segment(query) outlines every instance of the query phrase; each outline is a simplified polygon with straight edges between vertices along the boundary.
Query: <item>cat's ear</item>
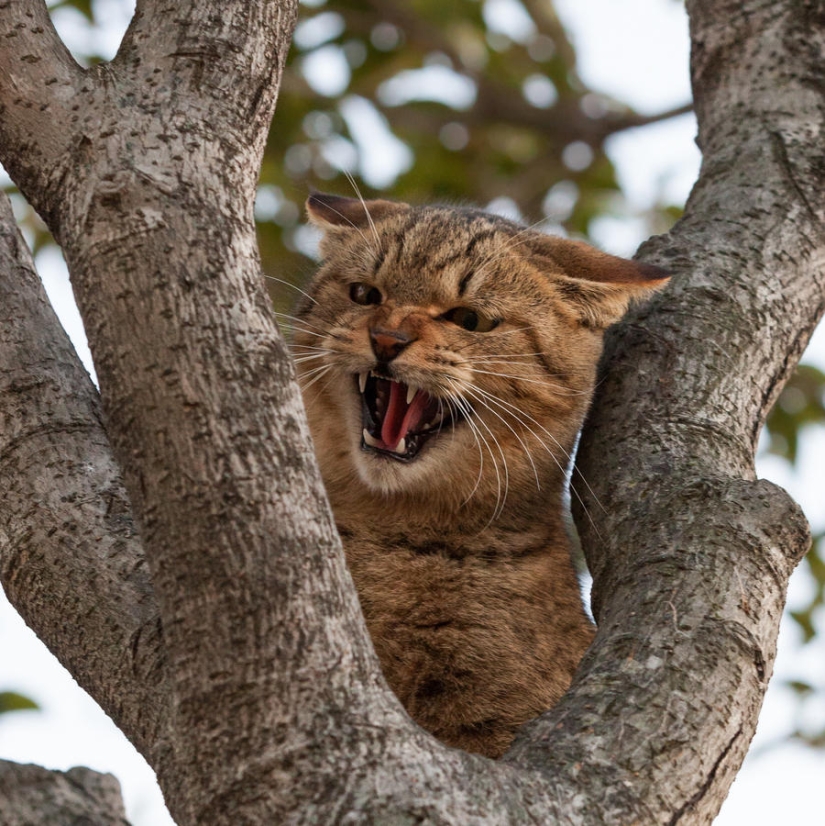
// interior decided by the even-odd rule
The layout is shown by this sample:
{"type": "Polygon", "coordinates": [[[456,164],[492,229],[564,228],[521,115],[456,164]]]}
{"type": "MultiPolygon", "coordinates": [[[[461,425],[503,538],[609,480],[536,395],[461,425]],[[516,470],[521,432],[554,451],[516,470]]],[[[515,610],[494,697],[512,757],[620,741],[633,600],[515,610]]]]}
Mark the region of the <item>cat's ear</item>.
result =
{"type": "Polygon", "coordinates": [[[625,313],[632,300],[644,298],[666,285],[671,273],[657,266],[614,256],[596,249],[585,243],[536,233],[530,240],[531,260],[540,269],[553,276],[566,302],[580,317],[583,323],[589,326],[605,328],[619,320],[625,313]]]}
{"type": "Polygon", "coordinates": [[[306,207],[311,222],[325,230],[338,228],[343,229],[352,228],[362,230],[370,226],[370,221],[376,222],[392,215],[399,214],[409,209],[408,205],[381,199],[364,200],[322,193],[312,193],[307,200],[306,207]]]}

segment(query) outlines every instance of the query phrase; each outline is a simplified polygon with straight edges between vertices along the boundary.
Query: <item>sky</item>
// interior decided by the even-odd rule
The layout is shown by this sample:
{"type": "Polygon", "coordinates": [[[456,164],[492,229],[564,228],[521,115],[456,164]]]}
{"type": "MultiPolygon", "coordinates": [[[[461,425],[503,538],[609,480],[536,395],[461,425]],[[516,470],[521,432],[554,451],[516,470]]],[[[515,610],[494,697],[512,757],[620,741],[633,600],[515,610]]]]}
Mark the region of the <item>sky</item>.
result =
{"type": "MultiPolygon", "coordinates": [[[[26,627],[4,599],[0,598],[0,690],[18,690],[36,699],[43,709],[0,716],[0,757],[62,769],[81,764],[116,775],[121,782],[129,820],[136,826],[167,826],[171,824],[150,769],[108,719],[26,627]]],[[[689,100],[687,19],[680,0],[556,0],[556,8],[576,41],[580,73],[593,88],[622,98],[643,112],[654,113],[689,100]]],[[[800,716],[812,724],[825,724],[825,707],[809,702],[800,709],[782,682],[799,677],[825,685],[825,640],[803,648],[793,622],[783,621],[776,669],[751,752],[716,822],[718,826],[773,826],[778,823],[801,825],[822,823],[820,782],[825,776],[825,754],[782,741],[800,716]]],[[[611,139],[608,150],[617,167],[622,186],[634,208],[641,211],[663,195],[672,202],[683,202],[698,172],[699,154],[694,144],[695,122],[690,114],[656,126],[628,131],[611,139]]],[[[820,469],[825,455],[825,430],[810,430],[804,434],[797,473],[776,457],[760,457],[759,474],[784,486],[801,503],[815,530],[825,528],[825,486],[820,469]]],[[[46,249],[36,261],[51,298],[86,365],[92,365],[60,254],[46,249]]],[[[603,219],[593,233],[600,246],[619,254],[631,254],[640,241],[640,223],[631,217],[603,219]]],[[[89,35],[65,22],[77,48],[84,48],[83,38],[105,39],[112,52],[129,16],[128,2],[107,6],[110,19],[102,29],[89,35]]],[[[510,0],[490,0],[490,15],[498,15],[503,27],[520,25],[510,0]]],[[[788,605],[802,604],[811,587],[802,570],[792,580],[788,605]]],[[[825,367],[825,334],[818,332],[805,358],[825,367]]]]}

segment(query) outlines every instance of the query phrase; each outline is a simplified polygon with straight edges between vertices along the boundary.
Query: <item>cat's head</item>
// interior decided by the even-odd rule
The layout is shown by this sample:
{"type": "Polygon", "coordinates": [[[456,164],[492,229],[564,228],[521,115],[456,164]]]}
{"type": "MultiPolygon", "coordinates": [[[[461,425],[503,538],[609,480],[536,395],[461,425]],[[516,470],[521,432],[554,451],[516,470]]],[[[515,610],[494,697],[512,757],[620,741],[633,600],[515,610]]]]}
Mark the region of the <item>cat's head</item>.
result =
{"type": "Polygon", "coordinates": [[[314,193],[306,203],[311,220],[323,230],[322,264],[298,309],[294,338],[296,360],[319,459],[328,483],[362,485],[376,493],[430,495],[459,504],[469,498],[502,500],[504,488],[545,486],[562,478],[590,399],[604,329],[622,316],[632,298],[643,297],[666,282],[667,274],[658,268],[610,256],[582,243],[550,236],[478,210],[442,207],[415,207],[383,200],[363,201],[314,193]]]}

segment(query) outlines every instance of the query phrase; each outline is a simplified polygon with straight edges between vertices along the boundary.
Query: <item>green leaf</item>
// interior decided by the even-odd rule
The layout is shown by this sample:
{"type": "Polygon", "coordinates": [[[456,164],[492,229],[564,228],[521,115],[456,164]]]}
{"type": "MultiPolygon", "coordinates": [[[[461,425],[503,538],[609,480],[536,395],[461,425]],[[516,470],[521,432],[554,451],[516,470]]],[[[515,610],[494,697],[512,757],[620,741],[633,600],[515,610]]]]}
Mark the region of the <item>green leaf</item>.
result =
{"type": "Polygon", "coordinates": [[[815,692],[815,688],[809,684],[805,682],[794,680],[787,682],[787,685],[798,694],[802,696],[807,696],[815,692]]]}
{"type": "Polygon", "coordinates": [[[0,714],[10,712],[24,710],[39,710],[39,706],[34,701],[27,697],[16,692],[6,691],[0,693],[0,714]]]}
{"type": "Polygon", "coordinates": [[[786,385],[768,417],[767,427],[770,438],[769,451],[785,458],[793,464],[797,460],[799,435],[802,428],[809,425],[825,423],[825,373],[812,365],[801,364],[786,385]]]}
{"type": "Polygon", "coordinates": [[[71,7],[81,12],[89,21],[93,21],[94,17],[93,13],[91,0],[62,0],[50,6],[50,11],[63,7],[71,7]]]}
{"type": "Polygon", "coordinates": [[[803,641],[807,643],[816,636],[816,631],[812,617],[812,610],[809,608],[805,610],[795,611],[789,612],[791,617],[799,626],[803,633],[803,641]]]}

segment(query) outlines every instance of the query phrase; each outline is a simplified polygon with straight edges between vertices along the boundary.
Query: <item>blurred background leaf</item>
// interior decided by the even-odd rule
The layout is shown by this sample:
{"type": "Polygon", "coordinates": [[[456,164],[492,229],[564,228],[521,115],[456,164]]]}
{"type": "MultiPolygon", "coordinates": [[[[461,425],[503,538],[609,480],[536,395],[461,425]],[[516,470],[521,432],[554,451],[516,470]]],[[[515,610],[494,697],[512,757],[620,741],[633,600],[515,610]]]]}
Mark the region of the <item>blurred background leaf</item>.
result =
{"type": "MultiPolygon", "coordinates": [[[[313,188],[354,195],[356,186],[367,197],[378,194],[412,202],[459,202],[476,204],[566,234],[587,237],[594,217],[631,213],[603,145],[609,136],[632,127],[663,120],[690,107],[643,117],[624,103],[589,89],[576,72],[576,51],[547,0],[454,0],[316,1],[304,4],[282,87],[276,120],[267,146],[257,210],[264,270],[300,281],[310,270],[315,235],[303,222],[303,201],[313,188]]],[[[654,231],[666,230],[679,215],[680,205],[664,203],[641,216],[654,231]]],[[[273,286],[272,295],[279,309],[286,310],[293,300],[273,286]]]]}
{"type": "Polygon", "coordinates": [[[74,9],[81,13],[88,21],[93,21],[94,17],[92,7],[92,0],[58,0],[58,2],[52,2],[48,4],[51,12],[54,13],[56,10],[68,8],[74,9]]]}
{"type": "Polygon", "coordinates": [[[38,710],[39,706],[31,699],[21,694],[11,691],[0,691],[0,714],[16,711],[25,710],[38,710]]]}

